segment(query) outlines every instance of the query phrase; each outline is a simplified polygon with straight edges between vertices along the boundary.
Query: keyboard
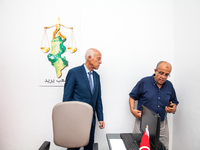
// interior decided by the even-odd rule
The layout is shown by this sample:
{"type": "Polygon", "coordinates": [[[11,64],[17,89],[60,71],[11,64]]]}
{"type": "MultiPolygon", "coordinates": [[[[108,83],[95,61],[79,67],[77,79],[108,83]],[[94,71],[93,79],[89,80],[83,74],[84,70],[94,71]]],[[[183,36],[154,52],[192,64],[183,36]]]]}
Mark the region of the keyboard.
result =
{"type": "Polygon", "coordinates": [[[139,142],[137,142],[132,133],[121,133],[120,135],[122,140],[123,140],[125,146],[127,150],[139,150],[139,142]]]}

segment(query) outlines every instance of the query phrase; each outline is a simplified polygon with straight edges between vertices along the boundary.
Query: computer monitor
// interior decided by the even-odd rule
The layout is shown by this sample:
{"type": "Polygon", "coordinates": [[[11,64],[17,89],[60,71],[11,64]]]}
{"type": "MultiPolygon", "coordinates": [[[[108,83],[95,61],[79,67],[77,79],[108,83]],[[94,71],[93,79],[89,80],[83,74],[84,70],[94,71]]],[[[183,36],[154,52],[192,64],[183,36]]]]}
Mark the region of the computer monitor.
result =
{"type": "Polygon", "coordinates": [[[148,125],[148,127],[150,138],[150,142],[152,146],[153,146],[155,150],[158,150],[159,143],[160,129],[160,118],[159,114],[157,114],[153,111],[146,107],[142,105],[141,121],[140,128],[141,132],[144,133],[147,125],[148,125]]]}

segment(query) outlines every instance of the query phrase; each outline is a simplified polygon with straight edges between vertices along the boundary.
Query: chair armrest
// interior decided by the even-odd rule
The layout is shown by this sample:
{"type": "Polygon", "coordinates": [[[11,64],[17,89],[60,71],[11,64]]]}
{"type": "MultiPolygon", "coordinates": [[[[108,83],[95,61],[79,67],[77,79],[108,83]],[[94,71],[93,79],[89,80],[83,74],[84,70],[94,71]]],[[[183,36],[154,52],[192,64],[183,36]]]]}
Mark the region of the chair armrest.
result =
{"type": "Polygon", "coordinates": [[[98,150],[98,143],[94,143],[93,146],[93,150],[98,150]]]}
{"type": "Polygon", "coordinates": [[[38,150],[49,150],[50,146],[50,142],[49,141],[45,141],[40,147],[38,150]]]}

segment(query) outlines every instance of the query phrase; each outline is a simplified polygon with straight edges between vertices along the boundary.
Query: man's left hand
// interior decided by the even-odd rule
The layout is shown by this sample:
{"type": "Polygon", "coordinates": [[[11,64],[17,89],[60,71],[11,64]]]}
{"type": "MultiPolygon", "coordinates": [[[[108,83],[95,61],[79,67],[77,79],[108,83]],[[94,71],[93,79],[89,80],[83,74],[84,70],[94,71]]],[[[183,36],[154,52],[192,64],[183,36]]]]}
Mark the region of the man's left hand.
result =
{"type": "Polygon", "coordinates": [[[100,129],[104,129],[105,128],[105,124],[104,121],[99,121],[100,125],[99,126],[100,129]]]}
{"type": "Polygon", "coordinates": [[[168,106],[165,107],[165,111],[168,113],[174,113],[176,110],[177,105],[171,102],[172,103],[169,103],[174,105],[172,107],[168,106]]]}

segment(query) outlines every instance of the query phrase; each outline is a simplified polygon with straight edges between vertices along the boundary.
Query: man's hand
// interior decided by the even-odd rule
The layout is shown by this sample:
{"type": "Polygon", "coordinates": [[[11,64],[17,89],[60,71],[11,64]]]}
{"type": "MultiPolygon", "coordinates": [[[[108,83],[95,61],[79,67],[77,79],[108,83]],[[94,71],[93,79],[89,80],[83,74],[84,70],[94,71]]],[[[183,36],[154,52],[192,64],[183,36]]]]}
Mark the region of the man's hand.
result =
{"type": "Polygon", "coordinates": [[[100,125],[99,126],[100,129],[104,129],[105,128],[105,124],[104,121],[99,121],[100,125]]]}
{"type": "Polygon", "coordinates": [[[131,113],[137,118],[141,118],[141,111],[137,110],[138,109],[135,109],[131,110],[131,113]]]}
{"type": "Polygon", "coordinates": [[[174,113],[176,111],[176,107],[178,106],[175,104],[174,103],[170,102],[170,105],[165,107],[165,110],[167,113],[174,113]],[[170,106],[171,105],[171,106],[170,106]]]}
{"type": "Polygon", "coordinates": [[[141,111],[140,111],[136,109],[134,109],[135,107],[135,100],[129,96],[129,100],[130,110],[133,115],[137,118],[141,118],[141,111]]]}

